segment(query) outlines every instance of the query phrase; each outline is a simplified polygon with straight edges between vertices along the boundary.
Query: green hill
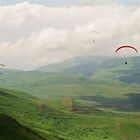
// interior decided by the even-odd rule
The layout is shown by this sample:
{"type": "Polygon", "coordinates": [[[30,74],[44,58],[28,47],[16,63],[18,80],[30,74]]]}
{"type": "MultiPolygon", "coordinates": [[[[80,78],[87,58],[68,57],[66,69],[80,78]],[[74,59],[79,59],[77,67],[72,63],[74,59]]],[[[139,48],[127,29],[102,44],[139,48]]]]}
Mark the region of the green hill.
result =
{"type": "MultiPolygon", "coordinates": [[[[75,98],[80,98],[85,101],[92,101],[97,103],[104,107],[108,106],[113,108],[117,108],[123,107],[126,102],[127,109],[134,110],[139,110],[139,109],[134,102],[136,95],[139,100],[140,87],[139,84],[140,81],[139,72],[140,57],[128,58],[128,65],[124,65],[124,60],[120,58],[120,59],[104,57],[96,56],[90,56],[89,58],[84,56],[85,57],[77,57],[68,61],[63,63],[64,64],[66,63],[61,71],[57,72],[52,72],[30,71],[5,71],[3,75],[4,81],[0,81],[0,86],[6,88],[28,92],[30,94],[40,98],[59,98],[63,97],[68,96],[75,98]],[[74,64],[75,61],[75,66],[69,67],[68,69],[67,65],[74,64]],[[92,60],[94,65],[89,64],[92,60]],[[99,97],[97,102],[96,99],[97,95],[99,97]],[[102,102],[103,98],[106,102],[102,102]],[[112,104],[109,103],[112,101],[112,104]],[[84,97],[88,97],[88,99],[84,97]],[[115,103],[118,102],[118,104],[115,103]]],[[[62,63],[58,64],[55,67],[61,67],[62,63]]]]}
{"type": "MultiPolygon", "coordinates": [[[[81,75],[89,77],[93,75],[97,75],[95,74],[99,72],[106,71],[111,72],[112,70],[116,70],[115,73],[117,75],[126,74],[134,76],[135,78],[132,79],[136,79],[135,75],[139,73],[138,72],[140,68],[140,57],[133,57],[127,58],[128,63],[126,66],[124,63],[126,60],[123,58],[119,58],[109,57],[89,55],[90,56],[82,56],[76,57],[66,61],[60,63],[54,64],[49,65],[41,67],[37,69],[38,71],[53,72],[58,72],[70,74],[81,74],[81,75]]],[[[129,83],[129,77],[130,79],[133,77],[130,77],[126,75],[126,79],[129,83]]],[[[133,82],[135,80],[131,81],[133,82]]],[[[125,79],[123,80],[125,81],[125,79]]],[[[137,79],[136,80],[137,82],[137,79]]]]}
{"type": "MultiPolygon", "coordinates": [[[[31,129],[38,134],[38,136],[42,135],[42,138],[43,136],[45,140],[62,140],[62,138],[59,138],[55,133],[55,135],[50,131],[46,128],[49,128],[52,122],[50,120],[50,124],[43,124],[45,125],[45,129],[42,125],[44,121],[45,118],[51,118],[57,114],[58,114],[58,111],[55,111],[55,109],[51,108],[43,103],[43,101],[33,97],[31,95],[27,95],[29,94],[23,92],[4,89],[0,89],[0,114],[4,114],[16,119],[20,124],[26,127],[31,129]],[[44,110],[44,115],[42,115],[42,113],[44,110]]],[[[8,122],[5,124],[5,121],[4,123],[7,127],[7,128],[4,129],[8,129],[7,131],[9,131],[7,124],[8,126],[8,122]]],[[[15,132],[19,133],[17,129],[16,128],[15,132]]],[[[1,134],[0,138],[2,135],[3,131],[1,134]]],[[[9,135],[9,138],[11,134],[7,134],[9,135]]],[[[14,123],[15,125],[17,124],[15,123],[14,123]]],[[[11,136],[12,137],[14,137],[15,136],[11,136]]],[[[25,139],[24,136],[23,139],[25,139]]],[[[36,139],[34,138],[33,138],[31,139],[36,139]]],[[[9,126],[10,128],[10,123],[9,126]]],[[[20,137],[20,134],[19,135],[20,137]]]]}
{"type": "Polygon", "coordinates": [[[8,94],[5,89],[0,89],[0,114],[6,114],[4,115],[0,115],[0,139],[6,139],[10,140],[15,139],[27,139],[40,140],[42,136],[44,140],[62,140],[66,139],[77,140],[75,139],[82,140],[94,140],[92,139],[98,140],[102,139],[115,140],[121,139],[126,140],[138,139],[140,136],[139,132],[140,130],[140,124],[139,113],[111,111],[105,110],[98,108],[93,104],[83,102],[83,100],[75,99],[70,98],[72,97],[65,97],[58,99],[50,99],[44,100],[25,96],[23,96],[28,94],[22,92],[22,97],[19,90],[18,92],[8,90],[8,94]],[[69,109],[72,107],[74,109],[69,109]],[[11,117],[7,116],[13,116],[11,117]]]}
{"type": "Polygon", "coordinates": [[[3,140],[45,140],[42,138],[37,134],[30,129],[20,124],[14,119],[8,116],[0,114],[0,139],[3,140]]]}
{"type": "Polygon", "coordinates": [[[102,56],[86,55],[82,56],[78,56],[62,62],[48,65],[47,66],[43,66],[39,68],[35,69],[38,71],[53,72],[58,72],[75,73],[82,73],[86,75],[88,75],[93,72],[93,70],[97,67],[103,62],[107,60],[113,59],[111,58],[113,57],[102,56]],[[79,68],[82,68],[80,67],[84,68],[86,67],[84,66],[88,66],[89,68],[83,70],[79,68]]]}
{"type": "Polygon", "coordinates": [[[138,140],[140,136],[140,88],[139,84],[140,80],[139,74],[140,62],[140,57],[128,58],[128,65],[124,65],[123,59],[109,58],[105,59],[96,56],[93,61],[92,56],[86,59],[82,57],[62,63],[56,65],[51,68],[46,68],[51,72],[39,71],[4,71],[0,81],[1,90],[0,88],[0,114],[4,114],[10,116],[19,122],[20,125],[30,129],[29,133],[33,131],[38,135],[48,140],[67,140],[102,140],[106,139],[111,140],[138,140]]]}
{"type": "Polygon", "coordinates": [[[84,58],[86,57],[79,57],[68,61],[63,63],[63,69],[61,63],[56,64],[54,69],[58,72],[53,72],[31,71],[7,71],[3,72],[3,76],[0,80],[0,86],[6,88],[23,91],[30,93],[30,94],[40,98],[45,98],[52,97],[54,98],[64,96],[95,96],[97,95],[109,97],[123,97],[127,94],[135,93],[139,93],[140,89],[139,82],[140,82],[139,73],[139,63],[140,57],[128,58],[128,65],[124,65],[124,59],[109,58],[104,57],[96,56],[92,56],[84,58]],[[67,67],[68,64],[71,67],[67,67]],[[61,66],[61,70],[59,69],[61,66]],[[93,65],[92,63],[93,60],[93,65]]]}

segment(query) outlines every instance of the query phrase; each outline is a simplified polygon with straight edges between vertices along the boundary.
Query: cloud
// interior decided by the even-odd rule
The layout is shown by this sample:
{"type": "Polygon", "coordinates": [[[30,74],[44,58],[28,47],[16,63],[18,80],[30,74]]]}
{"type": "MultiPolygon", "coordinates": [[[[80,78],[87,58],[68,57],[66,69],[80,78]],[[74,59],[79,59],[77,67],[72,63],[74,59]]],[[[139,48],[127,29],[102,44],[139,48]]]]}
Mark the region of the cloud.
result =
{"type": "Polygon", "coordinates": [[[113,55],[116,47],[121,44],[130,44],[135,45],[139,50],[139,40],[140,32],[139,34],[140,26],[140,7],[132,6],[124,6],[114,3],[107,5],[82,6],[62,7],[49,7],[37,4],[31,4],[27,2],[10,6],[0,6],[0,49],[1,63],[5,63],[10,67],[25,69],[32,69],[39,66],[62,61],[69,58],[79,55],[88,54],[90,53],[102,55],[113,55]],[[93,44],[93,39],[95,41],[93,44]]]}
{"type": "Polygon", "coordinates": [[[103,0],[105,1],[101,0],[81,0],[81,4],[84,5],[86,4],[87,5],[91,4],[96,5],[105,5],[115,2],[115,0],[103,0]]]}
{"type": "MultiPolygon", "coordinates": [[[[101,4],[99,5],[108,4],[112,2],[117,0],[103,0],[105,1],[99,0],[25,0],[27,1],[31,3],[36,3],[49,6],[54,6],[52,7],[56,6],[60,6],[58,7],[62,6],[60,7],[67,6],[72,6],[76,5],[74,6],[78,5],[76,6],[81,5],[88,5],[95,4],[95,5],[99,4],[97,5],[101,4]]],[[[4,1],[6,0],[1,0],[0,3],[0,5],[7,5],[19,3],[23,2],[24,0],[8,0],[4,1]]],[[[121,0],[124,1],[126,0],[121,0]]]]}

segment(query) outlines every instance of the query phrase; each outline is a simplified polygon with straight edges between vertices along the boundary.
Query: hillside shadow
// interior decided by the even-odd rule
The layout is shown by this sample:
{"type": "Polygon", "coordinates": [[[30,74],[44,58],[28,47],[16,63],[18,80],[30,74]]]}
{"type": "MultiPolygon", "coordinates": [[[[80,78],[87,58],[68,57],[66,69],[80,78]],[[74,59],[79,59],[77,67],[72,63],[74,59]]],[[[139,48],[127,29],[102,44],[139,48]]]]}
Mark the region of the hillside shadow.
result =
{"type": "Polygon", "coordinates": [[[0,91],[0,96],[12,98],[18,98],[14,95],[12,95],[2,91],[0,91]]]}
{"type": "Polygon", "coordinates": [[[116,110],[125,111],[131,111],[136,112],[140,111],[140,94],[136,93],[130,93],[126,95],[128,97],[126,98],[109,98],[101,96],[80,96],[80,99],[94,101],[98,104],[95,106],[99,107],[112,108],[116,110]]]}

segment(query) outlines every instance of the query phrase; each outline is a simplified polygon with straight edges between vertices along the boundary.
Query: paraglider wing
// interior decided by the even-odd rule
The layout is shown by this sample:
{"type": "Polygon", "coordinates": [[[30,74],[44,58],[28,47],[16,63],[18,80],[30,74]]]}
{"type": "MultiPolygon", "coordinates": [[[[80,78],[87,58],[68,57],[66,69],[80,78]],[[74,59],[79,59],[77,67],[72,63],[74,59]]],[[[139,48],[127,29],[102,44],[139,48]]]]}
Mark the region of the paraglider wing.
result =
{"type": "Polygon", "coordinates": [[[89,33],[95,33],[99,34],[99,31],[93,30],[89,33]]]}
{"type": "Polygon", "coordinates": [[[0,66],[6,67],[5,66],[4,64],[0,64],[0,66]]]}
{"type": "Polygon", "coordinates": [[[137,54],[138,52],[136,48],[132,46],[124,45],[126,46],[122,46],[116,49],[116,54],[120,49],[125,48],[131,48],[136,51],[137,54]]]}

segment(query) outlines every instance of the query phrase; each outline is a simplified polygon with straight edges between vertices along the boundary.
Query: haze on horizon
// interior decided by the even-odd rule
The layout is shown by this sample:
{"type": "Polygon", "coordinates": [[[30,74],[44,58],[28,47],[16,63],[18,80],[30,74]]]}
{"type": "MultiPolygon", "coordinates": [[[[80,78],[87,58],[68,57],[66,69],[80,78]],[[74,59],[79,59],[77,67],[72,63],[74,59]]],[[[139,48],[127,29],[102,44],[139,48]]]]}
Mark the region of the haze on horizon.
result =
{"type": "Polygon", "coordinates": [[[89,0],[85,1],[86,0],[70,0],[66,1],[62,0],[58,1],[50,0],[45,1],[41,0],[35,0],[37,1],[30,0],[25,2],[21,0],[22,1],[12,0],[6,1],[2,0],[0,3],[0,47],[1,51],[0,52],[1,59],[0,63],[4,63],[9,67],[20,69],[32,69],[44,65],[52,63],[60,62],[69,58],[80,55],[86,55],[90,54],[101,55],[114,55],[114,50],[118,45],[123,44],[128,44],[136,46],[138,50],[140,49],[139,45],[140,43],[139,39],[140,33],[139,34],[140,26],[138,23],[140,23],[140,2],[137,0],[132,1],[128,0],[105,0],[104,2],[97,0],[93,1],[89,0]],[[93,44],[93,39],[95,41],[93,44]]]}

